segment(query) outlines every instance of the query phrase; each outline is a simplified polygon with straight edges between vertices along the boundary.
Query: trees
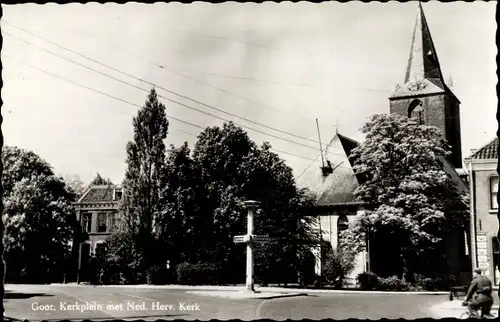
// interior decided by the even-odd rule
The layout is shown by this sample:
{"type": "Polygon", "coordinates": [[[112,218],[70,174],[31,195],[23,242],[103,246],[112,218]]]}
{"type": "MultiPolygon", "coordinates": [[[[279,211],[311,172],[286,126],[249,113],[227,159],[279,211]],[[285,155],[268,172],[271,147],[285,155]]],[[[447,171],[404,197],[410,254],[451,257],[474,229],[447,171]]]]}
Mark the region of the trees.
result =
{"type": "Polygon", "coordinates": [[[90,182],[89,186],[96,185],[113,185],[113,184],[110,179],[106,179],[102,178],[102,176],[98,173],[97,173],[95,178],[90,182]]]}
{"type": "Polygon", "coordinates": [[[307,248],[311,240],[311,228],[309,219],[304,218],[300,210],[309,202],[303,191],[296,189],[292,171],[277,154],[270,151],[271,145],[265,142],[260,148],[253,142],[243,130],[230,122],[224,124],[222,128],[216,127],[208,128],[200,134],[193,153],[193,159],[201,170],[201,186],[205,188],[200,206],[203,211],[202,215],[204,219],[207,245],[207,257],[231,269],[225,276],[231,273],[244,277],[244,252],[239,245],[235,245],[232,241],[233,235],[246,233],[246,211],[242,202],[251,198],[262,203],[255,217],[257,234],[270,234],[273,238],[273,242],[260,246],[262,250],[256,254],[257,270],[265,281],[281,279],[284,283],[292,273],[295,277],[298,252],[307,248]]]}
{"type": "Polygon", "coordinates": [[[164,248],[161,254],[166,256],[165,260],[169,260],[172,263],[191,262],[193,263],[198,261],[200,257],[199,249],[202,248],[205,241],[200,238],[202,236],[204,227],[201,209],[198,202],[202,196],[202,188],[200,182],[201,170],[196,165],[190,155],[190,150],[186,142],[178,148],[171,146],[167,153],[165,167],[165,178],[164,185],[161,192],[161,203],[164,207],[156,223],[156,235],[159,240],[159,244],[164,248]],[[181,245],[190,245],[190,247],[178,247],[181,245]]]}
{"type": "Polygon", "coordinates": [[[423,252],[442,246],[442,242],[447,233],[454,229],[464,228],[468,218],[467,196],[459,194],[452,181],[443,169],[443,158],[449,154],[449,148],[437,128],[423,125],[412,125],[408,119],[397,115],[374,115],[362,129],[367,138],[363,143],[352,151],[351,157],[354,163],[354,170],[364,176],[366,181],[361,183],[355,194],[358,200],[366,202],[371,205],[365,213],[359,217],[355,225],[348,230],[345,237],[351,240],[351,245],[364,245],[367,237],[372,244],[385,245],[386,253],[390,253],[389,246],[395,246],[392,253],[397,255],[392,264],[398,268],[397,275],[411,275],[409,270],[418,267],[419,256],[423,252]]]}
{"type": "Polygon", "coordinates": [[[5,224],[5,258],[7,265],[7,279],[15,279],[23,276],[32,282],[39,282],[55,278],[61,282],[64,272],[60,269],[65,267],[71,255],[71,245],[77,226],[76,216],[70,202],[75,199],[73,193],[68,191],[63,180],[55,177],[49,164],[32,152],[13,147],[4,147],[2,158],[6,166],[4,170],[4,184],[7,188],[4,198],[5,207],[3,217],[5,224]]]}
{"type": "Polygon", "coordinates": [[[78,175],[64,175],[63,178],[66,185],[75,195],[75,200],[77,200],[86,192],[87,188],[78,175]]]}
{"type": "Polygon", "coordinates": [[[160,193],[163,188],[163,177],[165,165],[165,146],[163,142],[167,137],[168,129],[168,123],[165,112],[165,106],[159,102],[156,91],[152,89],[144,105],[133,119],[134,137],[127,145],[127,168],[123,184],[124,188],[124,195],[122,208],[125,224],[125,229],[136,234],[135,243],[139,252],[144,260],[141,265],[145,265],[153,256],[149,257],[148,250],[152,242],[152,230],[154,223],[163,209],[160,198],[160,193]]]}

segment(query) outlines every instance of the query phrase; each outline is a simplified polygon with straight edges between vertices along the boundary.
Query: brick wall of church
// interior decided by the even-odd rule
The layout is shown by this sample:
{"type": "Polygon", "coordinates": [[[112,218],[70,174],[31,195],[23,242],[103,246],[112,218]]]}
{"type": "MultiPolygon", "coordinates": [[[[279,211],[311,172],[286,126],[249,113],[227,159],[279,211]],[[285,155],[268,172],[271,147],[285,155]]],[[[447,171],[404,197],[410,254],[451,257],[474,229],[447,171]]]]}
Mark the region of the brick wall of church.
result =
{"type": "Polygon", "coordinates": [[[423,103],[424,109],[424,118],[425,124],[439,128],[444,136],[447,138],[448,142],[452,147],[453,156],[451,160],[453,165],[458,168],[462,167],[461,147],[459,102],[448,94],[437,94],[433,95],[416,97],[390,99],[390,112],[398,114],[403,116],[408,117],[408,108],[413,100],[418,99],[423,103]]]}
{"type": "Polygon", "coordinates": [[[452,151],[453,155],[452,164],[457,168],[462,168],[463,166],[462,162],[461,141],[460,113],[458,100],[451,96],[446,96],[446,126],[448,130],[447,136],[446,136],[449,143],[452,147],[452,151]]]}

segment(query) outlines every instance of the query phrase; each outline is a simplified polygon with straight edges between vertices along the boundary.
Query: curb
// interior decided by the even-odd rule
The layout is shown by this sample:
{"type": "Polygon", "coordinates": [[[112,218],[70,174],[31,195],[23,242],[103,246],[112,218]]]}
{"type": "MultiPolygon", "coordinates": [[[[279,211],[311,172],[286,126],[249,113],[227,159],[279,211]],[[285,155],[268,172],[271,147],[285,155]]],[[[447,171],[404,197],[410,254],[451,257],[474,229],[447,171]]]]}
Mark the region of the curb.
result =
{"type": "MultiPolygon", "coordinates": [[[[279,287],[256,287],[255,289],[259,291],[266,292],[298,293],[307,294],[362,294],[385,295],[448,295],[450,292],[440,291],[416,291],[412,292],[408,291],[403,292],[391,291],[372,291],[350,290],[336,290],[314,289],[281,288],[279,287]]],[[[244,290],[246,286],[214,286],[202,285],[198,286],[176,285],[146,285],[148,284],[140,285],[93,285],[71,284],[50,284],[46,286],[67,287],[81,287],[88,288],[92,287],[107,288],[121,288],[144,289],[190,290],[222,291],[231,291],[244,290]]]]}
{"type": "Polygon", "coordinates": [[[284,298],[304,296],[308,296],[308,293],[272,293],[256,291],[255,293],[250,293],[243,291],[233,290],[231,291],[187,291],[188,294],[191,294],[201,296],[217,297],[222,298],[239,300],[240,299],[248,299],[267,300],[271,299],[284,298]]]}

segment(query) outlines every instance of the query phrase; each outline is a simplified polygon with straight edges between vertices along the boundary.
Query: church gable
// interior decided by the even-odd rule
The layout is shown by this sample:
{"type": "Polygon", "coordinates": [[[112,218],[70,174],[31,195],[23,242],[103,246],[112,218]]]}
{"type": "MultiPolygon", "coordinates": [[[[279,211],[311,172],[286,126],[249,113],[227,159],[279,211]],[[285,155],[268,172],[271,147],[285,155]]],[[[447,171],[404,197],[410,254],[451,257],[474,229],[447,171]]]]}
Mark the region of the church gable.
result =
{"type": "Polygon", "coordinates": [[[322,170],[322,163],[320,155],[316,159],[302,175],[298,178],[297,183],[298,187],[307,188],[310,190],[317,205],[322,206],[356,202],[353,194],[359,185],[358,181],[348,158],[349,153],[355,146],[357,142],[343,136],[337,134],[326,148],[324,152],[325,158],[325,163],[329,162],[332,171],[325,176],[322,170]]]}

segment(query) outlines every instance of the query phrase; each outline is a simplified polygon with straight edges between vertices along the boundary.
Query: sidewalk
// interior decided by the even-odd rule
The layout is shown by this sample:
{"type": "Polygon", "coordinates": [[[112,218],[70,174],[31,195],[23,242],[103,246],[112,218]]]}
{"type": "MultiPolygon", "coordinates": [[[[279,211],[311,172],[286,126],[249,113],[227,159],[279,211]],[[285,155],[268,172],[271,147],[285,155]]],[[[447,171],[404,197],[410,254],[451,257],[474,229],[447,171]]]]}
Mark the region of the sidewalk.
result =
{"type": "MultiPolygon", "coordinates": [[[[345,289],[341,290],[325,289],[288,288],[282,287],[263,287],[255,286],[255,290],[268,293],[296,293],[305,294],[303,293],[312,294],[380,294],[403,295],[446,295],[450,292],[442,291],[416,291],[412,292],[378,291],[351,290],[345,289]]],[[[94,285],[71,284],[51,284],[48,286],[63,287],[81,287],[120,288],[147,289],[162,289],[195,291],[199,290],[212,291],[243,291],[246,286],[228,286],[206,285],[193,286],[185,285],[106,285],[92,286],[94,285]]]]}

